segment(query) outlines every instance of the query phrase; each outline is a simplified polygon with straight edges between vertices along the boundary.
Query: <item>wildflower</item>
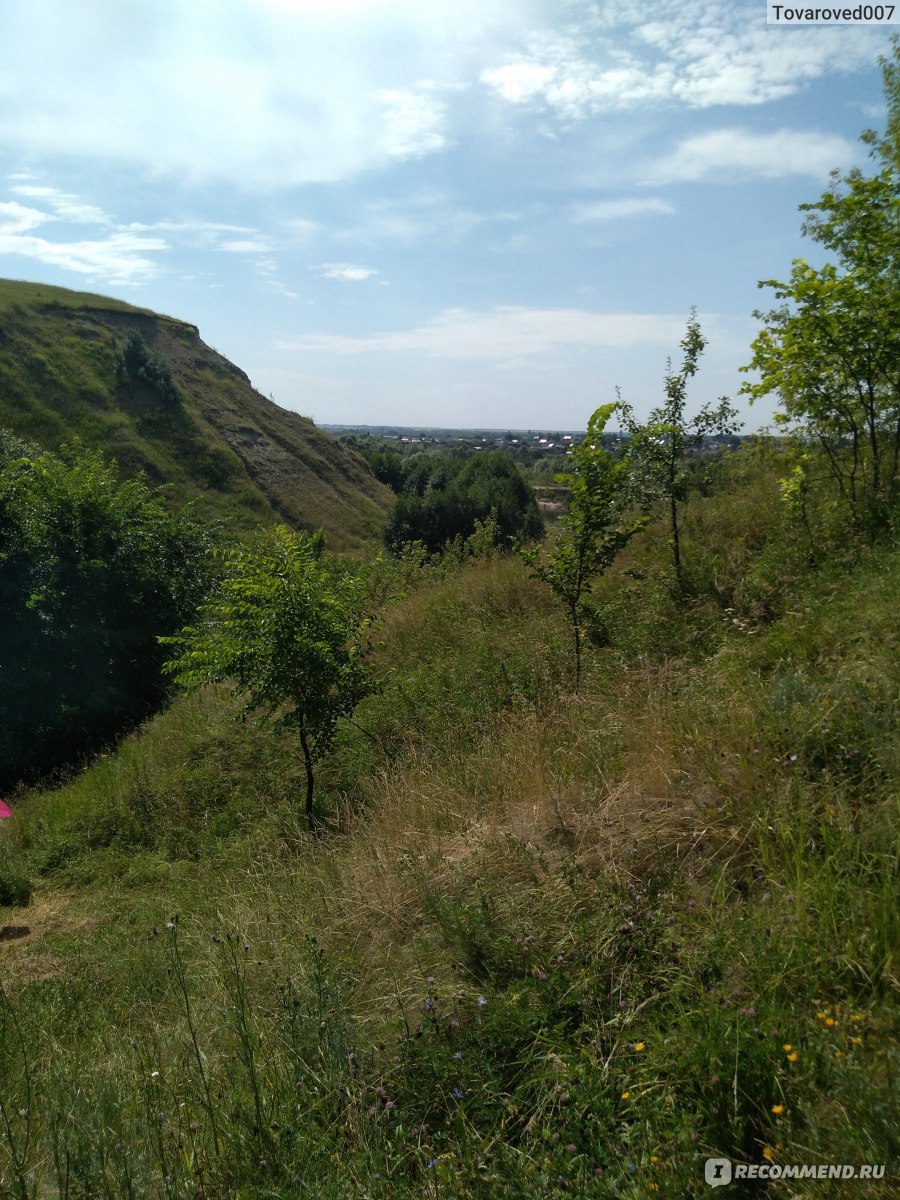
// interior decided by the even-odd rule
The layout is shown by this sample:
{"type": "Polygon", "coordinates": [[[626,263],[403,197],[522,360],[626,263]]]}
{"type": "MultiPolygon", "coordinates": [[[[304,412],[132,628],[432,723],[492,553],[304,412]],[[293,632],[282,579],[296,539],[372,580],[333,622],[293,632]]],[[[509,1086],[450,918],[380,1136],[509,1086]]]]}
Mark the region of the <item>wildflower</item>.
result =
{"type": "Polygon", "coordinates": [[[792,1044],[783,1044],[783,1050],[786,1052],[790,1052],[793,1048],[792,1044]]]}
{"type": "Polygon", "coordinates": [[[621,1099],[625,1101],[630,1099],[630,1091],[623,1091],[621,1094],[621,1099]]]}
{"type": "Polygon", "coordinates": [[[825,1025],[830,1028],[835,1026],[836,1022],[833,1017],[826,1017],[824,1021],[825,1025]]]}
{"type": "Polygon", "coordinates": [[[650,1160],[651,1164],[658,1164],[660,1160],[658,1156],[654,1155],[650,1155],[650,1160]]]}
{"type": "Polygon", "coordinates": [[[428,975],[426,978],[426,983],[430,986],[435,983],[435,979],[433,975],[428,975]]]}
{"type": "Polygon", "coordinates": [[[458,1086],[453,1088],[452,1093],[453,1098],[457,1100],[462,1100],[464,1092],[458,1086]]]}
{"type": "Polygon", "coordinates": [[[817,1011],[816,1015],[817,1019],[824,1021],[826,1018],[826,1012],[822,1011],[817,1011]]]}
{"type": "Polygon", "coordinates": [[[454,1060],[460,1060],[463,1056],[461,1051],[456,1051],[452,1056],[454,1060]]]}
{"type": "Polygon", "coordinates": [[[646,1048],[646,1044],[640,1041],[635,1043],[633,1047],[636,1052],[642,1052],[646,1048]]]}
{"type": "Polygon", "coordinates": [[[776,1115],[781,1115],[784,1111],[784,1106],[780,1104],[776,1104],[771,1107],[772,1113],[776,1115]]]}
{"type": "Polygon", "coordinates": [[[395,1102],[392,1100],[386,1100],[384,1106],[385,1110],[389,1111],[395,1108],[395,1102]]]}
{"type": "Polygon", "coordinates": [[[834,1055],[837,1058],[842,1058],[844,1055],[842,1051],[840,1050],[835,1050],[834,1055]]]}
{"type": "Polygon", "coordinates": [[[575,1143],[569,1143],[566,1148],[568,1152],[573,1154],[577,1152],[577,1147],[575,1143]]]}
{"type": "Polygon", "coordinates": [[[691,898],[687,902],[687,906],[691,908],[696,907],[697,903],[697,899],[691,898]]]}
{"type": "Polygon", "coordinates": [[[739,1010],[739,1015],[746,1018],[753,1018],[757,1015],[756,1010],[752,1007],[744,1007],[739,1010]]]}
{"type": "Polygon", "coordinates": [[[435,1006],[435,1002],[433,998],[428,998],[424,1001],[423,1006],[425,1010],[430,1012],[434,1011],[435,1006]]]}
{"type": "Polygon", "coordinates": [[[853,1014],[850,1018],[851,1022],[858,1023],[863,1019],[859,1014],[853,1014]]]}
{"type": "Polygon", "coordinates": [[[486,1006],[487,1002],[485,996],[479,996],[477,1002],[480,1007],[486,1006]]]}
{"type": "Polygon", "coordinates": [[[861,1037],[855,1036],[850,1038],[851,1044],[858,1045],[862,1044],[863,1040],[861,1037]]]}
{"type": "Polygon", "coordinates": [[[774,1157],[774,1149],[770,1146],[766,1145],[763,1149],[762,1153],[764,1158],[770,1162],[774,1157]]]}
{"type": "Polygon", "coordinates": [[[795,1050],[787,1055],[788,1062],[795,1063],[799,1061],[799,1055],[795,1050]]]}
{"type": "Polygon", "coordinates": [[[539,981],[543,982],[547,980],[548,976],[546,971],[540,968],[537,973],[537,977],[539,981]]]}

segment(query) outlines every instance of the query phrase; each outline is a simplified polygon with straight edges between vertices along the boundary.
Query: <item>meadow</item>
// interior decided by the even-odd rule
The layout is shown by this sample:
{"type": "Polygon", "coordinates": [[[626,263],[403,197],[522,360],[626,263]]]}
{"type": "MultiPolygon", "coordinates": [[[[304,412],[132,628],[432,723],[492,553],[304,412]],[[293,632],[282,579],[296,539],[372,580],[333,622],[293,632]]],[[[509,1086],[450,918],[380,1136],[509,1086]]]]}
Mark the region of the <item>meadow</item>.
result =
{"type": "Polygon", "coordinates": [[[754,1164],[886,1164],[881,1181],[778,1181],[732,1189],[784,1196],[890,1196],[897,1154],[895,1007],[897,926],[898,634],[900,572],[893,544],[853,539],[825,510],[811,537],[784,506],[780,449],[750,446],[722,460],[684,510],[682,580],[673,577],[664,525],[649,524],[596,585],[580,683],[575,690],[570,631],[551,592],[516,556],[473,541],[431,561],[413,553],[358,564],[373,614],[371,661],[379,681],[319,767],[321,826],[311,835],[301,817],[302,764],[295,741],[239,707],[223,686],[185,696],[55,788],[21,793],[0,835],[2,1009],[0,1013],[0,1196],[31,1198],[514,1197],[687,1197],[708,1195],[703,1162],[713,1156],[754,1164]]]}

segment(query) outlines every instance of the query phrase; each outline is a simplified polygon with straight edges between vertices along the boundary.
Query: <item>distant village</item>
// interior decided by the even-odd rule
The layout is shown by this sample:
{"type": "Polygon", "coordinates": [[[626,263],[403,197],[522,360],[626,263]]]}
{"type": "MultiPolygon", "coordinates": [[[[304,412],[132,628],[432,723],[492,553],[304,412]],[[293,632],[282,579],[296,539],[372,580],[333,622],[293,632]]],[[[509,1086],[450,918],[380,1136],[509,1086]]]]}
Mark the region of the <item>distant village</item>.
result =
{"type": "MultiPolygon", "coordinates": [[[[349,425],[323,424],[323,428],[337,437],[376,438],[400,443],[404,447],[420,446],[424,449],[435,446],[473,451],[488,449],[502,449],[512,452],[515,456],[532,458],[536,455],[564,455],[585,436],[585,431],[534,430],[452,429],[382,425],[349,425]]],[[[739,434],[703,438],[698,445],[687,447],[685,453],[691,455],[716,454],[736,448],[743,440],[739,434]]],[[[628,442],[629,434],[612,430],[603,434],[604,445],[611,449],[628,442]]]]}

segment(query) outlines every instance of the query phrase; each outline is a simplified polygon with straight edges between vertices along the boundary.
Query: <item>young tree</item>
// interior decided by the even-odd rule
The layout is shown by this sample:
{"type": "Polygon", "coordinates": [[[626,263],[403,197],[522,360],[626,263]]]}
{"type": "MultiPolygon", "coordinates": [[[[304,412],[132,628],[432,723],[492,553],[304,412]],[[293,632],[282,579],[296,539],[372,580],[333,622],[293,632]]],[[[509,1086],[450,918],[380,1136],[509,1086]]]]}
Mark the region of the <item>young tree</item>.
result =
{"type": "Polygon", "coordinates": [[[822,460],[857,528],[873,537],[892,526],[900,493],[900,40],[894,39],[892,60],[882,60],[888,120],[883,138],[870,130],[861,136],[882,168],[870,177],[857,170],[832,176],[833,185],[818,202],[802,206],[807,215],[803,231],[835,256],[836,260],[816,269],[800,258],[794,261],[789,282],[766,280],[759,286],[773,288],[780,306],[754,315],[765,324],[753,344],[753,357],[747,370],[756,370],[760,376],[741,390],[753,400],[776,392],[784,410],[775,416],[775,422],[820,447],[822,460]]]}
{"type": "Polygon", "coordinates": [[[564,606],[572,630],[575,662],[576,690],[580,682],[585,602],[594,579],[605,571],[634,535],[647,524],[645,515],[629,516],[625,513],[628,465],[624,460],[616,461],[602,445],[603,430],[618,405],[608,404],[597,409],[590,419],[585,438],[571,452],[571,473],[559,477],[570,489],[568,509],[548,549],[523,550],[524,560],[548,585],[564,606]]]}
{"type": "Polygon", "coordinates": [[[166,670],[188,689],[213,681],[231,681],[244,697],[246,710],[261,710],[298,734],[306,776],[305,812],[309,826],[313,825],[314,763],[331,745],[338,719],[348,716],[374,685],[365,661],[362,640],[365,622],[357,615],[353,582],[328,569],[322,559],[323,536],[295,533],[280,525],[257,547],[240,546],[221,553],[223,571],[216,594],[200,608],[198,622],[161,641],[180,652],[166,664],[166,670]]]}
{"type": "Polygon", "coordinates": [[[678,581],[682,582],[682,564],[680,538],[679,505],[685,501],[690,474],[685,459],[685,451],[702,443],[704,437],[713,434],[724,435],[734,433],[740,426],[736,419],[736,409],[723,397],[716,406],[705,405],[695,417],[688,419],[685,414],[688,382],[697,372],[699,360],[707,344],[696,315],[696,310],[692,310],[681,346],[684,355],[680,371],[673,371],[670,359],[664,381],[665,403],[652,411],[646,423],[638,423],[632,408],[626,404],[621,405],[623,425],[631,435],[631,453],[638,493],[644,504],[661,498],[667,504],[673,562],[678,581]]]}

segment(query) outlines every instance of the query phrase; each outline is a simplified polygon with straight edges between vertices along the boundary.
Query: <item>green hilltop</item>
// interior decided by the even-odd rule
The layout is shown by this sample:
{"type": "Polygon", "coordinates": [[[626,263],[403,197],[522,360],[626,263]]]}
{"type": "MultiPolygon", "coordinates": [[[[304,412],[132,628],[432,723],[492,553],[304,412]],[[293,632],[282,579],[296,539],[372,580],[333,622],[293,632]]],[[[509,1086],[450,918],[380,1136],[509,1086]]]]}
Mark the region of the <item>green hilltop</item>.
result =
{"type": "Polygon", "coordinates": [[[390,491],[375,479],[363,459],[299,414],[283,409],[254,389],[245,373],[202,341],[195,325],[101,296],[27,282],[0,280],[0,426],[51,450],[74,438],[113,457],[127,477],[143,472],[151,484],[164,485],[173,504],[193,503],[198,517],[224,520],[238,532],[280,520],[296,528],[325,528],[330,547],[343,552],[358,549],[379,532],[391,500],[390,491]],[[179,400],[167,404],[146,378],[131,377],[116,368],[127,340],[136,336],[172,380],[179,400]]]}

